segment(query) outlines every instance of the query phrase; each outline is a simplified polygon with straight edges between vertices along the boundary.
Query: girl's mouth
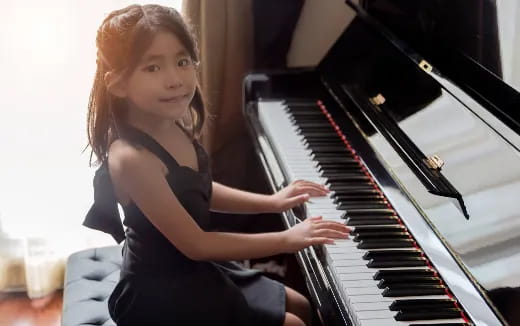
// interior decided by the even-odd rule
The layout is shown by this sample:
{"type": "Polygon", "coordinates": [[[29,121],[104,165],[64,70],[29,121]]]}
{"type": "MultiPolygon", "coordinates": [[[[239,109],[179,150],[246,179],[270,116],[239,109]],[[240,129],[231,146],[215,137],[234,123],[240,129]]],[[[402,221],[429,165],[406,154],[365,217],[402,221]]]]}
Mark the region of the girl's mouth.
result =
{"type": "Polygon", "coordinates": [[[183,95],[182,95],[166,98],[162,98],[158,100],[161,102],[165,102],[167,103],[178,102],[183,100],[189,95],[185,94],[183,95]]]}

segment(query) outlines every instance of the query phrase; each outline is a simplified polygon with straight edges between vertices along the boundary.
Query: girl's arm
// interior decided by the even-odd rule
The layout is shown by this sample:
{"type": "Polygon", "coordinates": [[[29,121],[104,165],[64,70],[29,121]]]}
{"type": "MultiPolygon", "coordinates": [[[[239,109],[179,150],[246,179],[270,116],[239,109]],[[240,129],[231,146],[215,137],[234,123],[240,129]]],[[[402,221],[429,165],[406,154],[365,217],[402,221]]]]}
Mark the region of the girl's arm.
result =
{"type": "Polygon", "coordinates": [[[247,234],[212,232],[203,231],[185,209],[171,190],[161,170],[156,158],[147,152],[133,149],[129,150],[128,146],[122,150],[110,149],[109,169],[112,180],[117,189],[122,189],[140,209],[149,220],[175,247],[188,257],[194,260],[237,260],[263,257],[286,252],[293,252],[308,246],[316,244],[332,243],[334,238],[346,238],[349,228],[339,223],[327,222],[317,218],[311,218],[283,232],[254,234],[247,234]]]}
{"type": "Polygon", "coordinates": [[[282,212],[305,202],[312,196],[323,196],[327,194],[328,190],[323,186],[307,181],[299,180],[292,183],[288,186],[280,191],[272,195],[257,194],[228,187],[213,181],[213,191],[210,205],[212,211],[232,213],[255,213],[282,212]]]}

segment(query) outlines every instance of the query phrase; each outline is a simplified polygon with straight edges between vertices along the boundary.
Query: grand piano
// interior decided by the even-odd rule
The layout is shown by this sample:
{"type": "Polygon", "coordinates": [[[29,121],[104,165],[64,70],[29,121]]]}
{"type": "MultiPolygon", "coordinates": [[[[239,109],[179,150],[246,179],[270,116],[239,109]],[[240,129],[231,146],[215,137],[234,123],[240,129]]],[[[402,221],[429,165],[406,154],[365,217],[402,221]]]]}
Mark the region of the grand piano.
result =
{"type": "Polygon", "coordinates": [[[496,8],[486,8],[495,1],[439,1],[369,0],[358,3],[347,1],[355,16],[316,68],[250,73],[244,80],[244,111],[252,139],[272,190],[276,191],[295,180],[304,179],[326,184],[332,191],[328,197],[312,198],[307,204],[281,214],[285,225],[289,227],[313,215],[344,222],[353,228],[350,239],[336,241],[335,245],[313,246],[297,253],[297,258],[314,304],[324,325],[391,326],[410,325],[469,326],[520,325],[520,134],[520,95],[514,85],[505,79],[497,37],[496,8]],[[464,20],[464,13],[475,16],[476,23],[462,24],[477,42],[459,42],[464,28],[457,29],[457,20],[464,20]],[[448,18],[444,10],[456,10],[448,18]],[[479,34],[484,27],[492,31],[479,34]]]}

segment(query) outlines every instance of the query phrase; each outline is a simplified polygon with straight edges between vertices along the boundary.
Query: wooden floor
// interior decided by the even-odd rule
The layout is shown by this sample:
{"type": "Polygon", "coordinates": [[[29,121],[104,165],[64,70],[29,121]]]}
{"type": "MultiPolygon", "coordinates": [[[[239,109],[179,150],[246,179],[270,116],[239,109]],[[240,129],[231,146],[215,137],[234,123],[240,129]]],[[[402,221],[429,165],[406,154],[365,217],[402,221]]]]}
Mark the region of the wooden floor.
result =
{"type": "Polygon", "coordinates": [[[53,294],[41,299],[31,300],[24,293],[10,294],[0,294],[0,326],[60,326],[60,322],[62,305],[62,291],[58,291],[53,294]]]}

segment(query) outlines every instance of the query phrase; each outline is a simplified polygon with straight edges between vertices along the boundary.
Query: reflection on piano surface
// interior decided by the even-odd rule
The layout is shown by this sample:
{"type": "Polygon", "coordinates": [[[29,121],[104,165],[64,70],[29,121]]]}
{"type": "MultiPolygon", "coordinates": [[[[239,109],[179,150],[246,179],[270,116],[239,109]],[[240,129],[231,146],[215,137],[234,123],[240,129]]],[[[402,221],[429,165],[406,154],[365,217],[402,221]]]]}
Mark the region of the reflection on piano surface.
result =
{"type": "MultiPolygon", "coordinates": [[[[250,74],[245,81],[245,111],[258,154],[274,191],[295,180],[304,179],[327,184],[332,191],[328,197],[314,198],[300,209],[282,214],[287,227],[307,217],[320,215],[327,219],[342,221],[353,227],[351,238],[332,245],[309,248],[296,254],[312,297],[326,325],[384,326],[389,325],[519,325],[517,307],[520,300],[520,211],[517,207],[520,190],[520,137],[513,124],[520,122],[492,114],[490,110],[465,92],[355,5],[358,14],[316,69],[250,74]],[[435,191],[447,185],[461,197],[455,203],[449,194],[435,191]],[[439,155],[445,163],[443,167],[429,164],[428,157],[439,155]],[[468,220],[461,211],[461,201],[470,215],[468,220]]],[[[498,101],[486,96],[486,102],[499,108],[498,101]]]]}

